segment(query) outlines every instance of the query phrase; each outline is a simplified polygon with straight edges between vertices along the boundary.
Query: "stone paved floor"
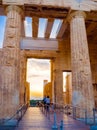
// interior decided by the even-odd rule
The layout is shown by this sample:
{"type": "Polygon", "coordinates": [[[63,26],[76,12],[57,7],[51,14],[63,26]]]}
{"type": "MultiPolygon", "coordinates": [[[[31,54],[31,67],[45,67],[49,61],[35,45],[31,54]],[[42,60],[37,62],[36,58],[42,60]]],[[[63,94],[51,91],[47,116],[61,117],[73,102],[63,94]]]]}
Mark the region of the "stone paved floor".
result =
{"type": "Polygon", "coordinates": [[[50,123],[47,117],[46,119],[46,116],[42,113],[38,107],[30,107],[27,111],[23,118],[20,122],[17,128],[15,129],[18,130],[51,130],[51,121],[50,123]]]}
{"type": "MultiPolygon", "coordinates": [[[[27,111],[23,118],[20,122],[17,128],[15,129],[18,130],[50,130],[52,129],[53,121],[53,113],[50,117],[50,120],[42,113],[38,107],[30,107],[27,111]]],[[[59,123],[62,118],[64,121],[64,126],[63,130],[89,130],[89,127],[87,126],[83,123],[79,121],[75,120],[70,117],[65,116],[67,115],[62,115],[61,114],[57,115],[57,120],[58,128],[60,125],[60,123],[59,123]]],[[[59,128],[58,129],[59,130],[59,128]]]]}
{"type": "MultiPolygon", "coordinates": [[[[56,117],[57,119],[57,123],[58,127],[60,127],[60,123],[62,119],[63,121],[64,126],[63,124],[64,127],[64,130],[90,130],[89,126],[85,125],[86,124],[82,122],[74,119],[70,116],[67,116],[65,113],[63,116],[63,113],[57,113],[56,117]]],[[[53,117],[51,115],[50,120],[53,121],[53,117]]]]}

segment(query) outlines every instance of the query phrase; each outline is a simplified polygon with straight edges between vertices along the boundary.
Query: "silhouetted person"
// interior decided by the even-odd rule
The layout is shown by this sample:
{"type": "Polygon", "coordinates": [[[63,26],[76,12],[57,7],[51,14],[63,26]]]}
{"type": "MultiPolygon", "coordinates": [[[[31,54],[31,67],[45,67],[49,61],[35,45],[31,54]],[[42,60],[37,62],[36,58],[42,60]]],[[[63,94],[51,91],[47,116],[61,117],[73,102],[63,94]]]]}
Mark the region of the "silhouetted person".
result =
{"type": "Polygon", "coordinates": [[[46,103],[46,96],[44,96],[43,101],[44,106],[46,103]]]}
{"type": "Polygon", "coordinates": [[[46,105],[47,111],[49,111],[50,101],[50,99],[48,95],[46,98],[46,105]]]}
{"type": "Polygon", "coordinates": [[[43,99],[44,109],[46,109],[46,97],[45,95],[43,99]]]}

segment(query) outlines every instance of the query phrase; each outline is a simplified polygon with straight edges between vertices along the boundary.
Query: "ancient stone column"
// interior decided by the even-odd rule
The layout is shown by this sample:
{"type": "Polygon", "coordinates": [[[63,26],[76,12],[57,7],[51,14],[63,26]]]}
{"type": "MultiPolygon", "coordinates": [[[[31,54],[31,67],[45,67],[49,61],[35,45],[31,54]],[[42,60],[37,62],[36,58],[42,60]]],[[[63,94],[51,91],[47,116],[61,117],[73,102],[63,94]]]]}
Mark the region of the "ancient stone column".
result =
{"type": "Polygon", "coordinates": [[[62,70],[58,69],[55,69],[54,76],[55,74],[54,83],[54,93],[55,101],[57,104],[57,106],[61,106],[63,103],[63,74],[62,70]]]}
{"type": "Polygon", "coordinates": [[[20,103],[21,105],[25,103],[25,96],[24,98],[25,94],[26,82],[26,78],[27,64],[27,59],[25,55],[25,51],[23,50],[21,50],[21,51],[20,55],[21,53],[20,58],[21,56],[20,61],[20,103]]]}
{"type": "Polygon", "coordinates": [[[16,6],[7,6],[6,9],[6,13],[7,17],[5,33],[4,38],[3,55],[2,75],[2,87],[3,97],[3,101],[0,107],[3,108],[0,117],[3,118],[7,118],[11,116],[15,113],[19,106],[19,97],[20,91],[19,93],[20,83],[20,48],[21,30],[22,13],[22,9],[20,7],[16,6]]]}
{"type": "Polygon", "coordinates": [[[64,49],[62,50],[64,43],[65,42],[58,42],[58,50],[57,55],[55,59],[53,59],[53,87],[52,85],[53,91],[53,99],[56,104],[57,102],[57,106],[62,106],[63,104],[63,76],[64,62],[63,64],[64,59],[63,55],[64,49]]]}
{"type": "MultiPolygon", "coordinates": [[[[72,102],[74,106],[77,106],[88,111],[88,116],[92,116],[92,110],[94,106],[94,99],[93,90],[92,81],[91,72],[89,56],[88,46],[86,30],[85,25],[85,13],[80,11],[75,11],[77,12],[72,13],[69,18],[70,22],[70,29],[71,49],[71,53],[72,71],[72,81],[73,97],[72,102]]],[[[80,117],[83,116],[83,113],[81,113],[80,117]]]]}

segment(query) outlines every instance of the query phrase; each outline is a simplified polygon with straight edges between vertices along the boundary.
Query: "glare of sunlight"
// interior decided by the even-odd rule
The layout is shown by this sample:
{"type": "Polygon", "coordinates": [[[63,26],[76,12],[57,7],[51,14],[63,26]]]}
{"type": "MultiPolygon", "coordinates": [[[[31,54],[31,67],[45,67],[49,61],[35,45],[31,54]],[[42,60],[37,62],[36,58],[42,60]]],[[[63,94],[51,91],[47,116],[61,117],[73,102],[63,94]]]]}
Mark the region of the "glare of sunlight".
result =
{"type": "Polygon", "coordinates": [[[6,16],[0,16],[0,35],[1,33],[0,38],[0,48],[4,47],[3,46],[4,34],[6,21],[6,16]]]}
{"type": "Polygon", "coordinates": [[[57,35],[58,34],[60,29],[63,22],[63,20],[60,20],[56,33],[56,37],[57,35]]]}
{"type": "Polygon", "coordinates": [[[67,72],[63,72],[63,92],[66,92],[66,80],[67,72]]]}
{"type": "Polygon", "coordinates": [[[45,18],[39,18],[39,26],[38,33],[38,37],[44,37],[46,25],[47,23],[47,19],[45,18]]]}
{"type": "Polygon", "coordinates": [[[63,22],[61,20],[57,19],[55,19],[54,22],[52,30],[50,36],[50,38],[56,38],[56,36],[58,32],[56,31],[58,31],[60,26],[60,22],[63,22]]]}
{"type": "Polygon", "coordinates": [[[63,92],[66,92],[66,88],[68,87],[69,84],[70,89],[72,85],[71,84],[71,72],[63,72],[63,92]],[[69,77],[68,78],[68,76],[69,76],[69,77]]]}
{"type": "Polygon", "coordinates": [[[25,31],[25,35],[28,37],[32,37],[32,18],[28,17],[26,17],[24,23],[25,31]]]}

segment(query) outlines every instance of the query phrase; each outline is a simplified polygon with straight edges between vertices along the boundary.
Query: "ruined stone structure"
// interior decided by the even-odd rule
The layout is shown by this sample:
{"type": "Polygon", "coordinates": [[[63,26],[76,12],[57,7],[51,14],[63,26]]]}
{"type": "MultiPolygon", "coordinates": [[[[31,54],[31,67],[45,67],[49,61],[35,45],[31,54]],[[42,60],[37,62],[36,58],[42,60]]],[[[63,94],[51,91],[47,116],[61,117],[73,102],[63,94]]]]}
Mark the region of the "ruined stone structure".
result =
{"type": "Polygon", "coordinates": [[[93,89],[93,83],[97,88],[97,27],[97,0],[82,0],[80,4],[77,0],[16,0],[0,0],[0,15],[6,15],[6,25],[5,30],[3,47],[0,51],[0,111],[0,118],[6,118],[11,116],[18,108],[21,105],[28,102],[29,96],[24,96],[29,92],[26,81],[26,66],[27,58],[40,58],[51,59],[51,68],[52,72],[51,76],[52,90],[52,101],[59,104],[63,104],[63,71],[72,71],[72,104],[79,107],[84,108],[90,111],[91,116],[91,110],[95,107],[93,89]],[[26,38],[24,30],[24,23],[25,17],[31,17],[33,20],[32,24],[33,32],[32,38],[26,38]],[[48,20],[47,25],[45,31],[45,36],[42,40],[38,38],[38,32],[39,18],[45,18],[48,20]],[[55,39],[50,39],[50,35],[53,25],[54,19],[58,19],[63,20],[58,31],[55,39]]]}
{"type": "Polygon", "coordinates": [[[49,96],[50,97],[50,101],[52,104],[52,86],[51,82],[47,82],[49,83],[45,84],[44,89],[44,96],[47,96],[45,97],[49,96]]]}
{"type": "Polygon", "coordinates": [[[65,84],[66,91],[65,91],[63,96],[64,100],[64,103],[67,104],[71,104],[72,102],[72,83],[71,78],[72,80],[71,73],[68,73],[66,76],[66,86],[65,84]]]}

